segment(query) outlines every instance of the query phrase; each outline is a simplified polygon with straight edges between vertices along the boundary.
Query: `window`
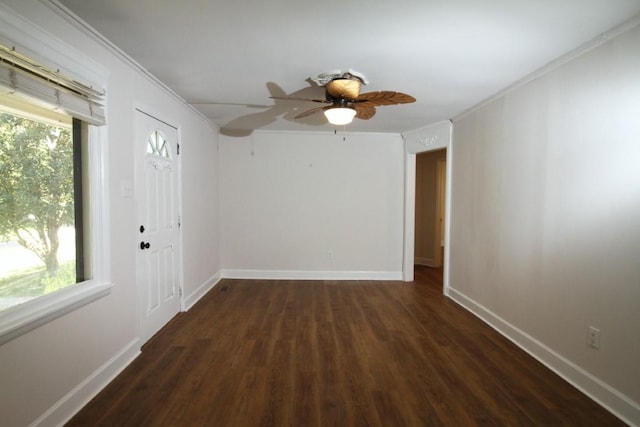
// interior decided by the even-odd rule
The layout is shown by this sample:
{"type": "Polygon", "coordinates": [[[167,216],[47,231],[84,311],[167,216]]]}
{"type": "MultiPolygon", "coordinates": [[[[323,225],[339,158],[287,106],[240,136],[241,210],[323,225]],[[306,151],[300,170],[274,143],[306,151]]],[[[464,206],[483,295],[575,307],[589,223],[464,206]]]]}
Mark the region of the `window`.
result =
{"type": "Polygon", "coordinates": [[[106,148],[103,143],[104,112],[101,104],[102,93],[34,60],[13,47],[0,46],[0,345],[42,324],[110,293],[108,243],[109,225],[106,178],[106,148]]]}
{"type": "Polygon", "coordinates": [[[166,138],[162,132],[158,130],[154,130],[149,136],[147,140],[147,154],[158,156],[158,157],[169,158],[169,152],[167,144],[166,138]]]}
{"type": "Polygon", "coordinates": [[[83,223],[82,166],[87,161],[83,157],[82,121],[60,113],[57,121],[38,113],[38,107],[28,105],[28,111],[11,108],[6,104],[16,104],[0,99],[0,311],[85,280],[89,278],[90,264],[85,271],[84,252],[85,247],[83,223]]]}

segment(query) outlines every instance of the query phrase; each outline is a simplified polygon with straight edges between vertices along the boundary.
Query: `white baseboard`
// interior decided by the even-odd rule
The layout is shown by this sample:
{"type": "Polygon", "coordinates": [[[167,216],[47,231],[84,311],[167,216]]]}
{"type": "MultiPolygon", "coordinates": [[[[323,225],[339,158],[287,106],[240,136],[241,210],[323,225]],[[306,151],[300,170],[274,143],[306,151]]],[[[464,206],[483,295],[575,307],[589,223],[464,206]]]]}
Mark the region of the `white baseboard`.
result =
{"type": "MultiPolygon", "coordinates": [[[[136,337],[118,353],[61,399],[31,424],[32,427],[39,426],[62,425],[68,421],[83,407],[105,387],[140,354],[140,340],[136,337]]],[[[208,280],[184,300],[185,311],[189,309],[222,279],[219,272],[208,280]]]]}
{"type": "Polygon", "coordinates": [[[402,280],[402,271],[308,271],[286,270],[238,270],[228,269],[222,271],[222,277],[234,279],[257,279],[280,280],[374,280],[391,281],[402,280]]]}
{"type": "Polygon", "coordinates": [[[140,354],[140,341],[137,337],[129,343],[114,356],[74,388],[31,424],[30,426],[58,426],[63,425],[67,422],[118,375],[123,370],[140,354]]]}
{"type": "Polygon", "coordinates": [[[183,302],[183,311],[187,311],[190,309],[210,290],[223,278],[220,272],[218,272],[195,290],[195,291],[185,298],[183,302]]]}
{"type": "Polygon", "coordinates": [[[506,321],[485,307],[453,288],[448,288],[448,296],[457,303],[478,317],[498,332],[585,394],[626,423],[632,426],[640,426],[640,404],[631,399],[567,359],[552,350],[541,342],[506,321]]]}

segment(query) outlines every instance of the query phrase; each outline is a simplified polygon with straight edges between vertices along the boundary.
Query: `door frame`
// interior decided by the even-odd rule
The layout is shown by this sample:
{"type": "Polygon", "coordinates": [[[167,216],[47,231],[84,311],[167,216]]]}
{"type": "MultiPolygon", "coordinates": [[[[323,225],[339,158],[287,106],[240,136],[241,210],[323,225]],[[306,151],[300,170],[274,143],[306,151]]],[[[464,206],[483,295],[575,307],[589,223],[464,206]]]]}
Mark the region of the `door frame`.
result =
{"type": "Polygon", "coordinates": [[[435,206],[436,214],[434,226],[434,257],[435,265],[439,267],[443,265],[443,259],[442,248],[444,244],[444,226],[446,226],[445,217],[445,208],[446,182],[447,184],[446,171],[447,165],[446,158],[442,159],[437,159],[435,168],[436,176],[436,195],[435,206]]]}
{"type": "MultiPolygon", "coordinates": [[[[134,126],[134,136],[135,134],[135,119],[136,113],[144,114],[176,130],[176,135],[179,153],[176,157],[175,161],[176,171],[176,211],[179,218],[176,254],[176,263],[179,297],[179,312],[185,311],[184,280],[183,237],[182,225],[183,219],[182,204],[182,137],[181,126],[176,126],[169,121],[162,118],[164,114],[146,104],[135,103],[133,108],[134,126]]],[[[137,278],[138,274],[137,270],[138,266],[136,261],[136,296],[137,328],[138,336],[141,336],[142,328],[140,292],[139,293],[137,278]]],[[[139,214],[138,197],[134,197],[135,218],[137,227],[140,221],[139,214]]],[[[137,168],[142,166],[137,164],[134,150],[133,162],[134,160],[134,177],[137,177],[137,168]]],[[[137,184],[134,179],[134,188],[137,189],[137,184]]],[[[137,148],[134,143],[133,150],[137,148]]]]}
{"type": "Polygon", "coordinates": [[[445,241],[443,271],[443,294],[449,295],[450,284],[449,280],[450,262],[450,246],[452,174],[453,166],[452,158],[453,154],[452,142],[453,130],[451,121],[436,124],[432,127],[419,130],[411,134],[402,135],[405,141],[405,151],[404,160],[405,168],[404,191],[405,196],[404,203],[403,264],[402,268],[403,280],[409,282],[414,280],[415,246],[415,209],[416,187],[416,154],[446,148],[445,214],[444,243],[445,241]]]}

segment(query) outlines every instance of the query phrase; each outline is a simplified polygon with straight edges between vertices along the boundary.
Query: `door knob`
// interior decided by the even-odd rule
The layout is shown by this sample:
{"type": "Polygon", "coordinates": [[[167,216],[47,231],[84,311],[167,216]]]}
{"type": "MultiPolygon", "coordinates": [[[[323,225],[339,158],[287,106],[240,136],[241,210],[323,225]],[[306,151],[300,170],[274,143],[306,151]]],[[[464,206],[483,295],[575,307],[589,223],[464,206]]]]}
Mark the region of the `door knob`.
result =
{"type": "Polygon", "coordinates": [[[141,250],[148,249],[149,249],[150,245],[150,243],[148,242],[141,241],[140,244],[140,248],[141,250]]]}

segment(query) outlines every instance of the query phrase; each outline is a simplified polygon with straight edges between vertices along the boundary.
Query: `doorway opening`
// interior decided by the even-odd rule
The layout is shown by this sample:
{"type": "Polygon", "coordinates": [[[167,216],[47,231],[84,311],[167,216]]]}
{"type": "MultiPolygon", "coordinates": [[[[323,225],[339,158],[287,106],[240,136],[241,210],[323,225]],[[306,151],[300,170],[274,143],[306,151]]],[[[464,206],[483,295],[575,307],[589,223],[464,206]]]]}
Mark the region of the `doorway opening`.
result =
{"type": "Polygon", "coordinates": [[[414,276],[416,281],[423,279],[430,283],[435,282],[441,289],[443,285],[443,271],[445,252],[446,190],[447,148],[424,152],[416,155],[415,184],[415,215],[414,238],[414,276]]]}

